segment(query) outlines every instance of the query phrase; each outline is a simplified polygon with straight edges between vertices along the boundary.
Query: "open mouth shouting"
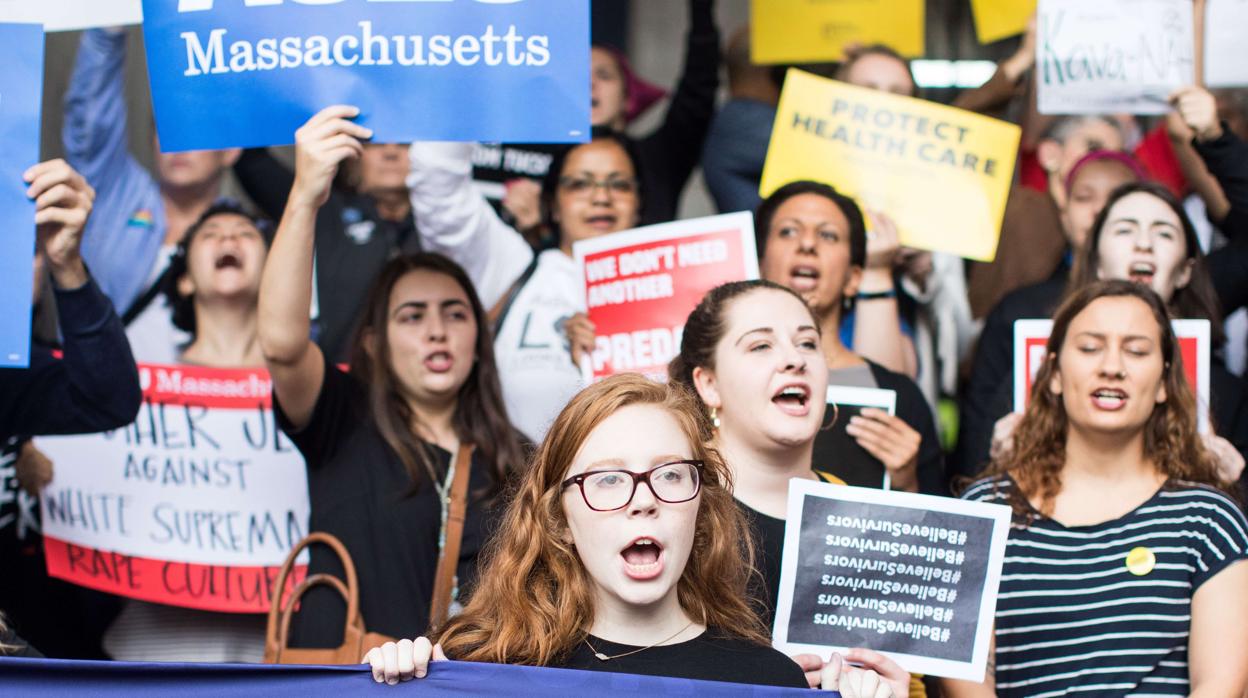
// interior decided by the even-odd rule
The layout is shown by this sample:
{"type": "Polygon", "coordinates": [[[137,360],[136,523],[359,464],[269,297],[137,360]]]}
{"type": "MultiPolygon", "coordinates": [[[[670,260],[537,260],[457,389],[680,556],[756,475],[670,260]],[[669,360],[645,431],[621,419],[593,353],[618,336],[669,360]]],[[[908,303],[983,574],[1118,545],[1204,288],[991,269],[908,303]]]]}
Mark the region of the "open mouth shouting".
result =
{"type": "Polygon", "coordinates": [[[1116,411],[1122,409],[1126,404],[1128,397],[1127,393],[1121,389],[1113,388],[1100,388],[1092,393],[1092,401],[1094,406],[1099,409],[1109,411],[1116,411]]]}
{"type": "Polygon", "coordinates": [[[237,269],[241,270],[244,266],[241,258],[233,253],[228,252],[218,256],[214,263],[214,269],[218,270],[227,269],[237,269]]]}
{"type": "Polygon", "coordinates": [[[586,218],[585,223],[593,230],[604,233],[615,231],[619,219],[615,215],[607,214],[598,214],[586,218]]]}
{"type": "Polygon", "coordinates": [[[800,265],[795,267],[790,271],[789,286],[792,289],[800,293],[813,291],[816,287],[820,276],[817,268],[809,265],[800,265]]]}
{"type": "Polygon", "coordinates": [[[454,360],[451,354],[445,351],[437,351],[428,355],[423,362],[425,368],[431,372],[438,373],[444,373],[450,371],[454,364],[454,360]]]}
{"type": "Polygon", "coordinates": [[[791,384],[785,386],[773,396],[772,401],[785,413],[792,416],[803,417],[810,413],[811,390],[806,384],[791,384]]]}
{"type": "Polygon", "coordinates": [[[620,554],[623,561],[624,572],[630,579],[642,581],[653,579],[659,576],[663,569],[663,546],[651,537],[638,537],[622,550],[620,554]]]}
{"type": "Polygon", "coordinates": [[[1156,265],[1148,262],[1139,261],[1131,264],[1128,269],[1128,278],[1133,282],[1146,285],[1150,285],[1156,273],[1156,265]]]}

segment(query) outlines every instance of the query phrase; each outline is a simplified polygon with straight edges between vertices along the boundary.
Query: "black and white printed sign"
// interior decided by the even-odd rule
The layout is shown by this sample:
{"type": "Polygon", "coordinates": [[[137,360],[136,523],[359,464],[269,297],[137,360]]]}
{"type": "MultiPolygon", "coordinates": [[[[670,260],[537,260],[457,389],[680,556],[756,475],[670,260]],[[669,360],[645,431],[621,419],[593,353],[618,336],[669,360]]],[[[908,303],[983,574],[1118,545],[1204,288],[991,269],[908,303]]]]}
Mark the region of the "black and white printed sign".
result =
{"type": "Polygon", "coordinates": [[[773,637],[775,646],[788,654],[813,653],[826,657],[829,652],[864,647],[887,653],[910,672],[978,681],[983,681],[1010,518],[1009,507],[946,498],[795,480],[790,485],[781,579],[773,637]]]}

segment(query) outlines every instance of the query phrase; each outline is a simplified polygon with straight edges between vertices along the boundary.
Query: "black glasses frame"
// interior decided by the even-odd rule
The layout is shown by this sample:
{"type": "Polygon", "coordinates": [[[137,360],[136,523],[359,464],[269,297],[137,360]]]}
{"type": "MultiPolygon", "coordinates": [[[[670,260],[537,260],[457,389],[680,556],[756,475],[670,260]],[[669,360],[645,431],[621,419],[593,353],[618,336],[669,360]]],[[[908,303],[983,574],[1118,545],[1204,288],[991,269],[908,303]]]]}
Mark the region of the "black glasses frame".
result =
{"type": "Polygon", "coordinates": [[[584,502],[592,511],[615,511],[629,506],[636,493],[637,487],[644,482],[658,501],[671,504],[687,502],[697,497],[701,490],[705,465],[703,461],[690,459],[665,462],[640,473],[622,469],[595,470],[576,475],[564,480],[560,488],[565,489],[575,484],[578,488],[584,502]],[[584,490],[584,480],[591,476],[598,475],[604,473],[619,473],[632,478],[632,489],[628,498],[621,506],[606,509],[599,509],[590,504],[584,490]],[[687,498],[676,500],[666,499],[658,494],[650,481],[650,477],[654,472],[663,468],[679,464],[686,464],[694,467],[697,481],[693,493],[687,498]]]}

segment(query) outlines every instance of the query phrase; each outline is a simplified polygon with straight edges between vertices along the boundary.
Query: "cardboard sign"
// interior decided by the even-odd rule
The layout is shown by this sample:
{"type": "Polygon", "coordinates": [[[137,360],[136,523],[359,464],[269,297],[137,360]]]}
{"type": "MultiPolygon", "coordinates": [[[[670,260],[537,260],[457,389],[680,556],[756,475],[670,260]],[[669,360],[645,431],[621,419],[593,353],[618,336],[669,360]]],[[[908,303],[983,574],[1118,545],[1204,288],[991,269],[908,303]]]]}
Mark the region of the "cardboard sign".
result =
{"type": "Polygon", "coordinates": [[[924,53],[925,27],[925,0],[751,0],[751,60],[755,64],[800,63],[839,61],[844,57],[846,47],[853,44],[863,45],[884,44],[906,57],[921,57],[924,53]]]}
{"type": "Polygon", "coordinates": [[[977,260],[991,261],[995,255],[1021,133],[1018,126],[951,107],[859,87],[790,69],[782,94],[759,190],[764,197],[788,182],[807,179],[825,182],[857,200],[863,208],[885,212],[897,223],[903,245],[945,252],[977,260]]]}
{"type": "Polygon", "coordinates": [[[908,671],[980,682],[984,676],[1011,512],[1006,506],[792,479],[790,485],[777,613],[773,633],[773,645],[787,654],[845,652],[847,648],[864,647],[886,653],[908,671]]]}
{"type": "Polygon", "coordinates": [[[1037,0],[971,0],[971,7],[978,41],[982,44],[992,43],[1025,32],[1029,20],[1036,11],[1037,0]]]}
{"type": "Polygon", "coordinates": [[[882,410],[892,416],[896,414],[896,391],[872,388],[833,385],[829,385],[826,392],[827,409],[825,413],[824,430],[831,429],[829,438],[834,441],[827,449],[837,453],[836,463],[816,463],[817,466],[835,475],[850,484],[856,484],[866,479],[861,473],[868,472],[875,476],[875,483],[881,483],[883,490],[891,489],[891,476],[875,457],[865,450],[845,431],[845,427],[853,417],[859,415],[864,408],[874,408],[882,410]]]}
{"type": "Polygon", "coordinates": [[[295,130],[320,109],[333,104],[352,104],[362,109],[358,122],[375,131],[374,142],[407,142],[418,140],[536,142],[585,142],[590,132],[588,0],[371,0],[144,0],[144,33],[157,127],[163,151],[293,144],[295,130]]]}
{"type": "Polygon", "coordinates": [[[142,9],[141,0],[0,0],[0,22],[24,22],[42,24],[44,31],[53,32],[136,24],[142,22],[142,9]]]}
{"type": "Polygon", "coordinates": [[[1248,26],[1248,0],[1206,0],[1204,84],[1211,88],[1248,86],[1248,44],[1245,40],[1245,30],[1248,26]]]}
{"type": "MultiPolygon", "coordinates": [[[[1209,432],[1211,327],[1208,320],[1172,320],[1172,327],[1178,340],[1183,362],[1184,373],[1197,398],[1198,427],[1203,434],[1209,432]]],[[[1051,333],[1053,322],[1047,319],[1026,319],[1014,321],[1014,411],[1020,413],[1024,412],[1031,396],[1034,378],[1045,360],[1048,340],[1051,333]]]]}
{"type": "Polygon", "coordinates": [[[277,572],[290,549],[308,533],[309,504],[304,460],[278,428],[271,407],[271,381],[264,370],[230,370],[140,364],[145,400],[136,422],[122,429],[101,434],[37,439],[37,445],[55,464],[54,478],[41,497],[48,574],[77,584],[132,598],[204,610],[247,613],[266,612],[277,572]]]}
{"type": "Polygon", "coordinates": [[[42,27],[36,24],[0,24],[0,63],[4,68],[0,73],[0,242],[0,368],[26,368],[30,359],[33,267],[35,244],[35,202],[26,196],[28,186],[22,178],[24,172],[39,162],[43,73],[44,37],[42,27]]]}
{"type": "Polygon", "coordinates": [[[1193,84],[1195,78],[1192,0],[1039,0],[1036,71],[1038,83],[1038,107],[1041,114],[1107,114],[1112,113],[1163,114],[1171,110],[1166,98],[1178,87],[1193,84]]]}
{"type": "Polygon", "coordinates": [[[679,351],[685,320],[708,291],[728,281],[757,279],[759,275],[752,216],[746,211],[646,227],[574,242],[572,251],[585,283],[585,308],[596,329],[596,346],[591,358],[592,381],[622,372],[640,372],[657,379],[666,379],[666,365],[679,351]]]}

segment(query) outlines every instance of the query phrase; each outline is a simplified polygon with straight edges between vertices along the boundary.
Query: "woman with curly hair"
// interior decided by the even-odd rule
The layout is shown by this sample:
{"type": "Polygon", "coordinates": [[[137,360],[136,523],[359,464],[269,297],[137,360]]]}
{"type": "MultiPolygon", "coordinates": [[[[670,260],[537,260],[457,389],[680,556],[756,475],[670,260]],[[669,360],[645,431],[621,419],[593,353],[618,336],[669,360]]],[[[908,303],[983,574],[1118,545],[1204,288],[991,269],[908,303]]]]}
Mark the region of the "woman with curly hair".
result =
{"type": "MultiPolygon", "coordinates": [[[[514,494],[499,531],[483,558],[479,587],[462,613],[425,638],[388,643],[367,653],[376,680],[392,683],[426,675],[430,658],[530,665],[805,688],[807,683],[798,665],[768,645],[765,633],[745,594],[753,550],[744,520],[733,501],[731,474],[717,453],[703,442],[704,425],[698,408],[687,392],[633,375],[620,375],[591,386],[575,396],[556,419],[514,494]]],[[[846,666],[842,682],[840,662],[826,673],[827,686],[874,696],[878,683],[871,673],[846,666]]]]}
{"type": "Polygon", "coordinates": [[[1015,433],[1015,447],[992,463],[988,477],[973,484],[963,498],[1010,505],[1016,518],[1007,546],[996,616],[994,655],[984,684],[946,681],[946,692],[952,696],[1058,695],[1094,687],[1103,695],[1243,695],[1248,683],[1248,569],[1248,523],[1218,477],[1215,463],[1197,433],[1195,400],[1183,374],[1181,355],[1161,298],[1146,285],[1123,280],[1093,282],[1075,290],[1056,314],[1046,359],[1036,377],[1031,401],[1015,433]]]}

